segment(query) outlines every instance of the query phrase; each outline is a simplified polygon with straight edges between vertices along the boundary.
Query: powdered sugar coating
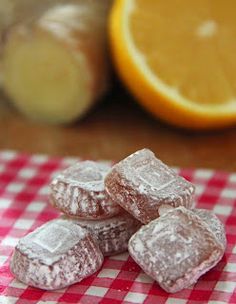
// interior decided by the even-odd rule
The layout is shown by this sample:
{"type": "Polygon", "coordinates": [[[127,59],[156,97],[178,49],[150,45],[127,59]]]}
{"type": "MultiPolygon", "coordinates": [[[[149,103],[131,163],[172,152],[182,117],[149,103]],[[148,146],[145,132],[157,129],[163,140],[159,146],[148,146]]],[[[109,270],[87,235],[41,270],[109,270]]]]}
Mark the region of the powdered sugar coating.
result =
{"type": "Polygon", "coordinates": [[[183,206],[189,208],[193,208],[193,201],[194,187],[190,182],[179,176],[171,169],[166,165],[155,157],[154,153],[147,149],[143,149],[134,153],[114,166],[105,179],[105,187],[111,198],[127,211],[143,223],[147,223],[159,216],[158,209],[162,204],[169,205],[174,207],[183,206]]]}
{"type": "Polygon", "coordinates": [[[193,209],[192,211],[202,219],[209,227],[215,235],[218,240],[223,246],[225,248],[227,243],[225,230],[224,226],[217,216],[210,210],[202,209],[193,209]]]}
{"type": "Polygon", "coordinates": [[[120,206],[111,200],[105,190],[104,183],[104,179],[111,168],[111,165],[102,162],[82,161],[73,165],[62,172],[52,180],[50,187],[51,191],[50,198],[50,202],[57,208],[69,216],[76,216],[83,219],[98,219],[107,218],[118,214],[123,211],[120,206]]]}
{"type": "Polygon", "coordinates": [[[170,211],[174,209],[174,207],[168,204],[164,204],[162,205],[158,208],[158,212],[160,216],[164,215],[165,213],[170,211]]]}
{"type": "Polygon", "coordinates": [[[63,219],[57,219],[49,222],[43,225],[27,235],[24,238],[20,239],[17,248],[19,248],[31,259],[38,258],[42,263],[47,265],[51,265],[59,260],[63,254],[78,243],[78,241],[84,238],[88,235],[88,231],[80,227],[71,224],[70,221],[63,219]]]}
{"type": "Polygon", "coordinates": [[[142,226],[138,232],[131,237],[128,248],[131,255],[144,271],[160,284],[160,286],[168,292],[176,292],[188,287],[195,283],[199,277],[218,263],[222,257],[225,249],[209,228],[207,224],[191,211],[183,207],[178,207],[166,213],[157,219],[144,226],[142,226]]]}
{"type": "Polygon", "coordinates": [[[43,289],[50,290],[62,288],[80,281],[95,272],[101,267],[103,260],[103,256],[96,242],[87,230],[66,219],[56,219],[45,224],[21,239],[16,247],[10,263],[10,268],[12,272],[18,279],[26,284],[43,289]]]}
{"type": "MultiPolygon", "coordinates": [[[[115,216],[111,218],[107,219],[93,221],[73,219],[76,223],[82,227],[87,229],[94,236],[95,236],[98,241],[99,246],[104,256],[108,256],[116,254],[121,253],[127,250],[128,246],[128,242],[131,236],[141,227],[141,223],[129,214],[125,212],[123,214],[115,216]]],[[[63,219],[66,216],[62,216],[63,219]]]]}

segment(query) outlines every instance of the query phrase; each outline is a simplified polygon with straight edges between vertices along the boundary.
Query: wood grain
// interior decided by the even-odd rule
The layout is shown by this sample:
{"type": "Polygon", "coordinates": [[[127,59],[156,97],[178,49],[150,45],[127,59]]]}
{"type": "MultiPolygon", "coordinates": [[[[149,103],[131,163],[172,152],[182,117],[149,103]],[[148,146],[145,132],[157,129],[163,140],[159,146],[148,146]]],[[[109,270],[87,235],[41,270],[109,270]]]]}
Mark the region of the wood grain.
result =
{"type": "Polygon", "coordinates": [[[147,147],[153,150],[157,156],[170,165],[185,167],[192,167],[211,168],[232,171],[236,170],[236,128],[207,132],[197,132],[187,131],[171,127],[153,118],[137,105],[133,99],[127,93],[123,88],[117,85],[109,95],[94,109],[88,115],[78,122],[74,124],[66,126],[58,126],[48,125],[38,122],[29,121],[20,114],[2,99],[0,103],[0,149],[12,149],[29,153],[45,153],[56,156],[79,156],[88,159],[111,159],[118,160],[135,151],[144,147],[147,147]]]}

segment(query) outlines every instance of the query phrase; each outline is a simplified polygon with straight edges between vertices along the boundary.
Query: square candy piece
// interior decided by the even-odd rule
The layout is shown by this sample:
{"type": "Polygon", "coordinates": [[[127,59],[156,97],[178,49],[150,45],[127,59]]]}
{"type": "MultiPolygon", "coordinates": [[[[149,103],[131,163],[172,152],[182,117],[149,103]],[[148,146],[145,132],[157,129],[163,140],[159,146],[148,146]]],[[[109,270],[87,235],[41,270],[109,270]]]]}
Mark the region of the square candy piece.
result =
{"type": "Polygon", "coordinates": [[[77,282],[91,275],[99,269],[103,262],[103,256],[96,242],[87,230],[79,226],[72,221],[64,219],[57,219],[49,222],[38,228],[21,239],[15,249],[10,264],[10,268],[12,272],[19,280],[28,285],[48,290],[59,289],[77,282]]]}
{"type": "Polygon", "coordinates": [[[158,217],[159,217],[158,208],[162,205],[169,205],[174,207],[183,206],[187,208],[193,208],[193,196],[195,188],[191,183],[178,175],[166,165],[155,157],[154,153],[147,149],[143,149],[131,155],[114,166],[105,179],[105,185],[106,189],[113,201],[117,203],[140,221],[145,224],[158,217]]]}
{"type": "Polygon", "coordinates": [[[144,226],[135,234],[130,239],[128,247],[130,254],[143,270],[146,273],[159,283],[160,286],[168,292],[174,293],[190,286],[196,282],[200,276],[216,265],[220,260],[224,253],[224,247],[219,241],[205,222],[193,212],[183,207],[178,207],[166,213],[157,219],[144,226]]]}
{"type": "MultiPolygon", "coordinates": [[[[133,217],[127,212],[123,212],[121,215],[113,216],[112,218],[100,220],[96,220],[89,221],[87,220],[73,219],[77,224],[84,228],[88,229],[90,232],[98,241],[99,246],[104,256],[108,256],[117,254],[126,251],[128,247],[128,242],[131,236],[141,227],[141,223],[133,217]]],[[[66,218],[63,215],[62,218],[66,218]]]]}
{"type": "Polygon", "coordinates": [[[94,220],[98,219],[109,218],[124,211],[118,204],[111,200],[105,190],[104,179],[107,174],[111,169],[111,165],[100,162],[90,161],[81,161],[71,166],[56,176],[52,181],[50,185],[51,192],[50,195],[50,201],[52,205],[64,213],[69,216],[75,216],[82,219],[94,220]]]}

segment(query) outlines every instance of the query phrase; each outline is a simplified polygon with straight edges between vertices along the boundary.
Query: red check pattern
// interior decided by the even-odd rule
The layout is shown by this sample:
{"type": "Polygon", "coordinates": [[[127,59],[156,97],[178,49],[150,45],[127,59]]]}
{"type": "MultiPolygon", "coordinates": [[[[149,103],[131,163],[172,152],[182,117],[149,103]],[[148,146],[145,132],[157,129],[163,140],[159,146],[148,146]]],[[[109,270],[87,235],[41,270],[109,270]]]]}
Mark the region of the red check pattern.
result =
{"type": "Polygon", "coordinates": [[[201,208],[213,209],[226,226],[228,245],[224,258],[216,267],[202,277],[194,287],[182,291],[175,294],[169,294],[162,290],[155,282],[142,272],[138,266],[127,253],[111,257],[106,259],[101,270],[92,276],[66,289],[50,292],[41,290],[24,285],[13,277],[9,270],[9,261],[14,248],[20,238],[45,222],[58,216],[58,212],[48,205],[47,201],[48,191],[48,183],[56,172],[76,161],[76,159],[70,158],[59,159],[41,155],[35,155],[31,156],[3,150],[0,154],[0,304],[43,304],[67,303],[96,304],[142,303],[149,304],[155,303],[162,304],[190,304],[208,303],[213,304],[236,303],[236,174],[206,170],[188,170],[184,169],[178,170],[180,174],[195,184],[197,188],[196,198],[197,206],[201,208]]]}

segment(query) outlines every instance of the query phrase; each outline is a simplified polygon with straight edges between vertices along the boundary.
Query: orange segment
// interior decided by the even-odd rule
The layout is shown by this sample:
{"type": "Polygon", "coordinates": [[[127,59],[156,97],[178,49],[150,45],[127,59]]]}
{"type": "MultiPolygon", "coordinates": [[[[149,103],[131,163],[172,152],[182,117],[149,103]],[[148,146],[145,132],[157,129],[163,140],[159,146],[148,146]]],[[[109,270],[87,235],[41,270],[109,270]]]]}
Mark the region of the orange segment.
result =
{"type": "Polygon", "coordinates": [[[202,129],[223,127],[236,123],[236,31],[236,2],[232,0],[207,0],[159,0],[117,0],[113,8],[110,20],[110,36],[114,60],[120,75],[141,104],[156,116],[176,125],[189,128],[202,129]]]}

